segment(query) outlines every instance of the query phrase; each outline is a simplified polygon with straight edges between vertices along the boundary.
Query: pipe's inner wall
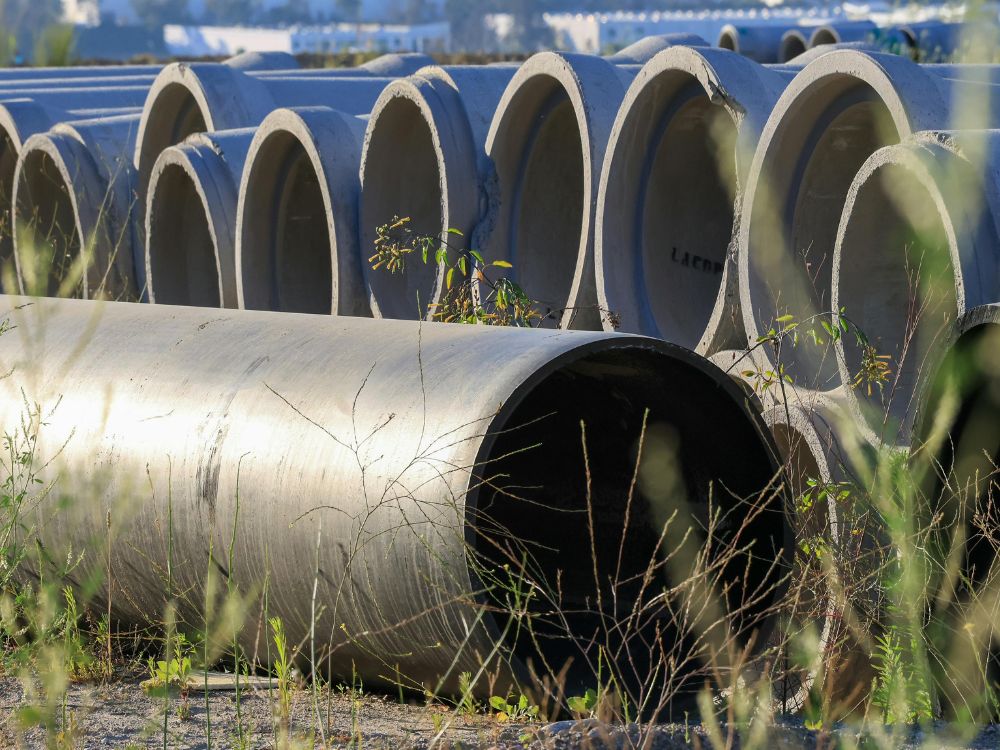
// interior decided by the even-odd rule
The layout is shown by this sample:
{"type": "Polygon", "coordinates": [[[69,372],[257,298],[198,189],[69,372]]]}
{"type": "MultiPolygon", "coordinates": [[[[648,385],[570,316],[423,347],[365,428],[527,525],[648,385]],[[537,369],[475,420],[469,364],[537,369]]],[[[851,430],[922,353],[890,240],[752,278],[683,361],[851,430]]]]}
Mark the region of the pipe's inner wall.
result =
{"type": "Polygon", "coordinates": [[[178,83],[171,83],[159,91],[150,107],[142,135],[138,167],[141,179],[146,185],[156,160],[165,149],[181,142],[190,135],[209,130],[204,116],[197,101],[188,88],[178,83]]]}
{"type": "Polygon", "coordinates": [[[977,623],[977,632],[993,636],[986,664],[948,676],[942,681],[944,710],[948,713],[962,707],[967,696],[983,694],[975,683],[985,674],[993,685],[1000,677],[1000,654],[997,649],[994,611],[983,623],[983,608],[991,598],[989,593],[996,580],[998,560],[995,527],[997,514],[996,497],[1000,489],[996,467],[1000,464],[1000,326],[988,321],[969,330],[953,345],[933,375],[926,403],[929,410],[921,416],[921,433],[915,443],[935,450],[931,461],[925,449],[915,465],[923,474],[918,497],[928,528],[941,530],[927,539],[928,550],[941,567],[930,570],[935,577],[930,586],[954,585],[955,591],[945,608],[934,608],[928,630],[937,646],[954,654],[954,632],[968,622],[977,623]],[[950,569],[958,556],[959,570],[957,579],[942,582],[940,570],[950,569]]]}
{"type": "Polygon", "coordinates": [[[308,152],[295,135],[285,131],[275,131],[268,135],[253,157],[245,196],[240,239],[241,267],[244,303],[245,308],[321,314],[330,314],[333,301],[333,283],[332,256],[328,212],[323,196],[324,190],[308,152]]]}
{"type": "Polygon", "coordinates": [[[217,307],[221,305],[214,239],[209,224],[208,210],[191,176],[181,164],[171,163],[163,167],[151,188],[148,200],[150,205],[148,244],[151,291],[156,303],[217,307]]]}
{"type": "MultiPolygon", "coordinates": [[[[760,178],[754,192],[749,229],[748,283],[757,330],[764,333],[774,326],[777,318],[790,313],[798,322],[831,310],[832,261],[839,222],[851,182],[865,160],[877,149],[900,140],[888,109],[871,87],[852,76],[838,73],[818,81],[792,101],[771,138],[761,166],[760,178]]],[[[802,387],[824,390],[838,385],[836,359],[827,346],[802,345],[782,348],[782,360],[788,374],[802,387]]]]}
{"type": "Polygon", "coordinates": [[[801,34],[795,33],[785,35],[782,39],[780,50],[780,62],[787,62],[804,53],[807,51],[808,45],[804,37],[801,34]]]}
{"type": "MultiPolygon", "coordinates": [[[[840,249],[838,303],[849,318],[857,323],[875,351],[867,353],[890,357],[886,361],[892,373],[883,388],[863,384],[853,390],[871,427],[880,435],[886,422],[891,435],[915,405],[912,401],[918,377],[930,364],[926,359],[936,343],[943,341],[955,320],[958,306],[948,235],[942,221],[941,210],[924,184],[905,167],[892,163],[876,169],[859,189],[842,236],[840,249]]],[[[852,334],[841,339],[847,370],[852,377],[862,371],[866,350],[852,334]]]]}
{"type": "Polygon", "coordinates": [[[445,237],[448,228],[445,223],[441,165],[433,134],[422,110],[413,100],[399,96],[386,103],[370,130],[369,142],[363,166],[361,208],[362,261],[371,296],[381,318],[420,319],[426,317],[429,303],[433,300],[439,271],[431,255],[426,263],[415,253],[406,259],[403,273],[391,273],[384,267],[373,270],[368,259],[372,256],[378,226],[392,223],[394,216],[411,218],[410,229],[420,236],[445,237]]]}
{"type": "Polygon", "coordinates": [[[35,149],[25,155],[20,175],[14,219],[18,222],[16,248],[17,258],[26,293],[44,296],[59,296],[61,285],[75,273],[80,277],[73,290],[67,296],[83,296],[83,269],[78,265],[82,246],[77,227],[74,204],[70,190],[53,158],[43,150],[35,149]]]}
{"type": "Polygon", "coordinates": [[[717,46],[723,49],[738,52],[739,48],[738,34],[734,31],[730,29],[726,29],[721,32],[717,46]]]}
{"type": "Polygon", "coordinates": [[[797,499],[808,489],[807,480],[812,479],[823,481],[827,479],[826,472],[822,472],[805,435],[793,426],[785,423],[775,423],[770,427],[779,453],[785,463],[785,473],[790,486],[791,494],[797,499]]]}
{"type": "Polygon", "coordinates": [[[7,288],[5,281],[14,279],[13,255],[14,251],[12,213],[11,209],[12,203],[15,171],[18,154],[12,139],[6,132],[0,131],[0,289],[8,293],[16,293],[16,288],[7,288]]]}
{"type": "Polygon", "coordinates": [[[693,349],[701,339],[715,307],[732,232],[736,184],[735,167],[736,125],[727,112],[711,102],[700,85],[692,81],[674,102],[668,102],[650,134],[643,160],[646,169],[635,220],[640,232],[641,262],[639,280],[657,331],[667,339],[693,349]]]}
{"type": "MultiPolygon", "coordinates": [[[[525,81],[508,105],[498,131],[492,154],[501,185],[501,216],[498,236],[502,238],[498,252],[513,264],[511,272],[530,298],[540,303],[542,313],[552,311],[545,324],[558,325],[570,296],[583,230],[585,206],[590,177],[586,172],[582,132],[572,101],[560,82],[552,76],[539,75],[525,81]]],[[[577,310],[575,315],[597,320],[597,315],[577,310]]]]}
{"type": "MultiPolygon", "coordinates": [[[[595,550],[604,616],[623,620],[638,596],[638,581],[648,565],[663,562],[656,546],[665,522],[676,509],[680,515],[668,528],[662,548],[675,551],[670,575],[663,564],[655,569],[655,583],[641,598],[644,603],[671,581],[678,584],[692,575],[692,557],[698,544],[680,539],[690,527],[703,537],[709,501],[723,513],[716,537],[735,545],[752,540],[752,556],[738,553],[726,566],[720,581],[747,580],[735,586],[727,603],[732,613],[747,589],[776,583],[782,573],[768,567],[785,556],[784,498],[760,494],[774,476],[776,460],[741,403],[698,367],[646,351],[594,353],[560,367],[531,388],[501,424],[477,465],[488,480],[469,501],[479,560],[490,578],[506,565],[554,596],[567,619],[565,628],[551,616],[553,599],[540,595],[529,603],[534,630],[549,667],[559,671],[573,657],[567,687],[594,684],[579,647],[601,626],[591,549],[595,550]],[[646,408],[650,409],[636,492],[630,507],[628,500],[646,408]],[[582,449],[581,420],[585,423],[594,530],[591,544],[587,497],[588,470],[582,449]],[[765,511],[751,518],[748,504],[760,501],[765,511]],[[608,579],[619,582],[614,593],[608,579]]],[[[668,649],[681,637],[667,613],[651,604],[631,643],[636,664],[622,665],[627,679],[648,680],[650,664],[637,655],[639,638],[653,643],[657,626],[668,649]]],[[[780,592],[775,589],[746,611],[733,632],[745,638],[780,592]]],[[[521,661],[543,668],[529,637],[510,644],[521,661]]],[[[502,606],[504,590],[493,589],[494,603],[502,606]]],[[[502,630],[507,623],[498,615],[495,624],[502,630]]],[[[694,629],[704,636],[707,622],[694,629]]]]}
{"type": "Polygon", "coordinates": [[[826,28],[820,28],[812,35],[812,45],[815,46],[835,44],[839,42],[837,35],[833,30],[826,28]]]}

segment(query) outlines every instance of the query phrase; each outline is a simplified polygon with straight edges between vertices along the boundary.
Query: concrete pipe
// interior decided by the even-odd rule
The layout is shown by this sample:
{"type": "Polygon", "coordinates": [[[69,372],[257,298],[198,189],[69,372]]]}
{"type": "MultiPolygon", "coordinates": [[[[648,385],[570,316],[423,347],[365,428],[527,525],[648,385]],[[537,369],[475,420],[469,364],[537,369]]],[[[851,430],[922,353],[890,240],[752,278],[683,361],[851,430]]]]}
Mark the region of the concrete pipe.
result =
{"type": "Polygon", "coordinates": [[[364,76],[390,78],[411,75],[423,67],[435,64],[433,58],[423,53],[388,53],[356,67],[334,68],[315,68],[299,69],[294,71],[278,69],[255,72],[257,76],[266,78],[283,77],[355,77],[364,76]]]}
{"type": "Polygon", "coordinates": [[[764,23],[760,24],[727,24],[722,28],[716,46],[738,53],[759,63],[775,63],[779,62],[782,40],[784,35],[793,25],[787,25],[764,23]]]}
{"type": "Polygon", "coordinates": [[[154,164],[146,204],[145,227],[145,263],[148,298],[151,303],[193,305],[203,307],[237,307],[236,258],[236,218],[240,184],[245,160],[256,130],[255,128],[192,135],[181,144],[165,149],[154,164]]]}
{"type": "Polygon", "coordinates": [[[502,95],[517,70],[517,66],[457,66],[424,68],[418,75],[389,83],[372,110],[361,155],[360,244],[362,267],[371,313],[376,317],[409,319],[433,316],[431,305],[439,302],[443,289],[443,269],[415,258],[399,273],[371,269],[367,260],[373,249],[378,227],[391,222],[395,216],[410,218],[413,231],[455,244],[456,237],[448,235],[453,228],[463,232],[457,243],[480,249],[480,236],[487,235],[496,205],[496,170],[485,151],[490,123],[502,95]],[[482,221],[483,227],[473,234],[482,221]]]}
{"type": "Polygon", "coordinates": [[[362,254],[358,246],[358,167],[365,126],[364,119],[321,107],[276,110],[262,122],[250,147],[240,186],[236,223],[237,228],[235,277],[238,306],[249,309],[360,316],[370,315],[361,273],[362,254]]]}
{"type": "Polygon", "coordinates": [[[900,27],[900,31],[907,37],[917,61],[929,63],[951,61],[957,53],[975,51],[968,48],[976,43],[989,44],[989,48],[980,51],[986,53],[988,60],[992,61],[996,48],[997,40],[995,32],[988,40],[983,32],[989,28],[989,24],[978,24],[948,23],[934,20],[914,23],[900,27]]]}
{"type": "Polygon", "coordinates": [[[373,77],[368,73],[352,76],[323,76],[271,77],[250,75],[223,64],[204,63],[188,64],[178,63],[167,66],[153,83],[144,106],[134,159],[139,175],[141,195],[145,194],[153,164],[163,150],[182,141],[190,134],[257,126],[271,111],[280,107],[320,105],[333,107],[352,114],[368,113],[388,79],[373,77]]]}
{"type": "MultiPolygon", "coordinates": [[[[863,164],[850,187],[839,226],[833,259],[832,308],[844,309],[880,356],[889,356],[890,380],[886,387],[848,389],[847,396],[853,412],[885,440],[908,445],[916,407],[917,382],[949,340],[957,318],[972,308],[1000,298],[1000,234],[996,224],[1000,167],[1000,137],[993,132],[927,135],[878,150],[863,164]]],[[[850,335],[834,343],[842,382],[853,382],[872,352],[850,335]]]]}
{"type": "Polygon", "coordinates": [[[36,79],[58,79],[63,80],[80,78],[115,77],[139,75],[149,75],[154,76],[162,69],[162,65],[131,65],[44,67],[0,68],[0,86],[6,81],[36,79]]]}
{"type": "Polygon", "coordinates": [[[144,285],[144,266],[135,228],[135,180],[130,158],[139,121],[138,114],[60,124],[47,133],[33,135],[25,144],[16,166],[13,195],[15,260],[20,288],[50,295],[69,294],[87,298],[140,299],[144,285]]]}
{"type": "Polygon", "coordinates": [[[778,63],[785,63],[790,61],[807,51],[809,45],[805,30],[800,28],[794,28],[788,30],[782,35],[778,58],[778,63]]]}
{"type": "MultiPolygon", "coordinates": [[[[663,544],[662,529],[675,510],[667,531],[694,529],[694,538],[670,551],[680,559],[696,545],[711,508],[738,523],[723,523],[712,549],[733,549],[736,556],[712,573],[721,605],[749,601],[743,614],[697,630],[698,643],[710,642],[728,623],[734,644],[763,643],[790,559],[784,496],[770,487],[777,468],[773,445],[759,416],[747,410],[740,389],[704,359],[663,341],[603,333],[561,332],[49,299],[1,301],[14,332],[0,336],[0,360],[11,375],[0,382],[0,418],[11,435],[25,423],[24,404],[38,404],[43,416],[32,448],[45,459],[37,474],[51,491],[30,511],[32,528],[57,562],[67,550],[98,549],[109,536],[114,618],[143,626],[159,619],[166,597],[176,596],[181,627],[203,625],[208,572],[226,561],[222,576],[246,597],[268,593],[266,613],[254,597],[240,644],[250,653],[265,655],[257,617],[281,617],[290,643],[306,643],[314,633],[318,665],[342,679],[353,672],[368,684],[424,685],[454,692],[462,672],[500,674],[494,692],[507,690],[511,677],[529,686],[528,663],[541,675],[568,666],[567,690],[593,684],[598,657],[582,643],[632,607],[644,586],[620,583],[613,596],[606,580],[638,581],[663,544]],[[524,613],[505,616],[506,570],[532,592],[524,613]],[[637,484],[633,504],[625,505],[644,419],[650,436],[641,464],[653,479],[637,484]],[[545,616],[555,605],[568,617],[564,630],[545,616]],[[581,446],[581,423],[585,425],[589,470],[581,446]],[[160,574],[170,566],[170,590],[160,574]]],[[[617,679],[648,682],[651,666],[638,657],[676,640],[676,611],[654,604],[680,575],[690,581],[690,561],[657,571],[632,650],[606,646],[603,655],[624,653],[617,679]]],[[[86,554],[65,580],[73,586],[106,580],[107,556],[86,554]]],[[[108,595],[100,586],[94,601],[103,611],[108,595]]]]}
{"type": "Polygon", "coordinates": [[[700,36],[692,33],[672,33],[660,35],[647,36],[625,47],[613,54],[606,56],[607,60],[615,64],[623,65],[643,65],[659,52],[665,49],[676,46],[699,47],[710,47],[710,43],[700,36]]]}
{"type": "Polygon", "coordinates": [[[547,325],[581,328],[600,328],[593,265],[594,228],[600,170],[616,112],[637,69],[613,65],[602,59],[585,55],[544,52],[530,57],[518,70],[502,96],[487,137],[486,152],[496,167],[498,203],[491,217],[493,228],[483,245],[489,260],[504,260],[513,264],[511,275],[524,288],[528,296],[544,305],[547,325]]]}
{"type": "Polygon", "coordinates": [[[809,39],[809,48],[824,45],[857,42],[866,42],[873,39],[873,35],[877,27],[875,23],[869,20],[859,20],[857,21],[843,21],[821,25],[813,31],[809,39]]]}
{"type": "Polygon", "coordinates": [[[660,53],[642,69],[627,92],[612,129],[600,181],[594,249],[597,295],[604,328],[658,336],[705,354],[745,343],[738,311],[738,291],[729,254],[738,202],[760,133],[775,103],[794,73],[769,69],[727,50],[675,48],[660,53]]]}
{"type": "MultiPolygon", "coordinates": [[[[779,99],[763,131],[750,171],[738,229],[738,257],[741,313],[750,343],[774,327],[776,318],[789,314],[814,326],[816,316],[831,310],[832,261],[838,223],[852,180],[863,163],[877,148],[895,143],[914,132],[945,126],[968,115],[949,107],[958,90],[992,106],[994,86],[945,80],[896,55],[838,50],[817,57],[797,75],[779,99]]],[[[840,384],[835,356],[825,346],[782,346],[782,362],[788,375],[802,386],[825,391],[840,384]]],[[[972,120],[991,122],[995,116],[989,109],[972,120]]]]}

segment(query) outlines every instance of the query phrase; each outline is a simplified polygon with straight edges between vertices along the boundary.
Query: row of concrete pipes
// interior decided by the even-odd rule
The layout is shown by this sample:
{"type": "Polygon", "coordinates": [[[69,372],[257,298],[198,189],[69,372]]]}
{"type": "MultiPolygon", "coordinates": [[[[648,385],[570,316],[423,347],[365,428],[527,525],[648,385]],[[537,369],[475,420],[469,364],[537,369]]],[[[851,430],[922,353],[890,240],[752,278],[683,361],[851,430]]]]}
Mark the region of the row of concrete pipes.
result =
{"type": "MultiPolygon", "coordinates": [[[[903,57],[850,48],[817,48],[789,65],[762,65],[733,52],[655,37],[610,58],[546,52],[517,65],[435,66],[416,55],[391,56],[347,71],[296,71],[279,55],[247,61],[88,72],[72,81],[0,79],[18,97],[0,105],[2,183],[11,195],[8,283],[49,298],[5,297],[1,423],[38,431],[31,444],[54,509],[40,500],[32,529],[51,551],[115,540],[107,556],[85,555],[67,576],[82,586],[105,576],[116,616],[133,623],[163,609],[163,572],[185,623],[204,618],[215,570],[239,590],[259,594],[299,643],[319,637],[331,672],[454,691],[462,673],[500,672],[523,683],[572,662],[572,679],[585,686],[599,656],[565,635],[593,633],[613,615],[600,604],[637,597],[592,572],[601,563],[634,582],[664,541],[654,528],[681,506],[702,530],[719,504],[737,554],[709,577],[733,604],[730,635],[765,650],[793,557],[787,493],[775,479],[792,445],[805,446],[809,475],[842,476],[836,428],[816,427],[815,413],[850,414],[866,444],[909,445],[923,374],[963,332],[987,320],[1000,293],[1000,199],[994,131],[1000,67],[917,64],[903,57]],[[402,275],[373,270],[367,260],[378,228],[396,215],[431,237],[460,238],[489,261],[508,261],[512,277],[550,312],[547,332],[419,323],[446,288],[440,265],[408,262],[402,275]],[[621,521],[646,427],[666,469],[638,484],[642,522],[621,521]],[[854,388],[875,352],[892,362],[892,388],[854,388]],[[512,613],[509,598],[527,589],[531,605],[512,613]],[[54,299],[59,294],[156,304],[54,299]],[[792,345],[793,323],[816,340],[792,345]],[[522,632],[529,612],[541,631],[522,632]],[[747,497],[767,498],[746,512],[747,497]]],[[[691,640],[675,615],[644,617],[636,643],[691,640]]],[[[637,686],[655,667],[625,652],[637,686]]],[[[244,631],[244,646],[261,654],[262,632],[244,631]]]]}

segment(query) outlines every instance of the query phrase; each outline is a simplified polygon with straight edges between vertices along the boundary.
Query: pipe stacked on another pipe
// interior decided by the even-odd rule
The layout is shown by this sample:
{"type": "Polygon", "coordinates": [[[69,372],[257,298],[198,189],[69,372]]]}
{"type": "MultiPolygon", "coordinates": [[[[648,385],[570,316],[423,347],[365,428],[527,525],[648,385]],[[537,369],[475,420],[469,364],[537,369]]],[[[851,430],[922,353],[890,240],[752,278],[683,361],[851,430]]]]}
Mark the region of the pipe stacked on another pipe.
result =
{"type": "MultiPolygon", "coordinates": [[[[0,383],[0,420],[11,428],[32,423],[40,477],[51,489],[31,511],[31,525],[55,562],[112,536],[113,616],[143,626],[175,595],[181,621],[200,628],[221,548],[233,550],[223,575],[250,601],[252,620],[266,588],[267,616],[280,617],[292,643],[315,635],[320,664],[342,678],[355,670],[371,685],[397,680],[455,691],[461,673],[486,668],[498,674],[501,687],[571,665],[566,684],[574,689],[592,684],[598,656],[585,647],[594,632],[603,640],[608,618],[629,617],[648,563],[669,552],[673,562],[654,569],[653,600],[698,569],[689,554],[709,518],[722,519],[713,549],[731,548],[736,555],[707,575],[715,603],[696,598],[689,615],[699,642],[763,643],[790,559],[784,495],[773,488],[777,453],[757,412],[748,409],[741,389],[706,360],[665,341],[603,333],[562,332],[68,300],[0,298],[6,333],[0,336],[0,361],[11,374],[0,383]],[[511,612],[503,602],[509,573],[531,592],[524,612],[511,612]],[[642,435],[647,439],[631,509],[622,517],[642,435]],[[567,617],[565,627],[549,616],[555,607],[567,617]],[[171,591],[160,574],[171,567],[171,591]]],[[[627,651],[610,646],[602,655],[619,654],[619,679],[648,683],[647,658],[683,638],[675,611],[646,604],[627,651]]],[[[66,581],[80,586],[104,579],[104,554],[83,556],[66,581]]],[[[249,652],[263,654],[257,628],[245,627],[239,642],[249,652]]]]}

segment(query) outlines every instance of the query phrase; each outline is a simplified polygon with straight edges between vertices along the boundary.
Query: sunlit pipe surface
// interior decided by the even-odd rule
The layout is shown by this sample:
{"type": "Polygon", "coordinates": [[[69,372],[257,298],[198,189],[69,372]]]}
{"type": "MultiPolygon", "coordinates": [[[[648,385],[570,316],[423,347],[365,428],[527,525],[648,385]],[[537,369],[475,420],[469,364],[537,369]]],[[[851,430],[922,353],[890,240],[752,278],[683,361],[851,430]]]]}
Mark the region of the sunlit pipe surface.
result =
{"type": "MultiPolygon", "coordinates": [[[[706,360],[659,340],[602,333],[565,332],[54,299],[3,298],[0,302],[10,329],[0,336],[0,363],[11,374],[0,382],[0,416],[6,434],[16,434],[26,418],[36,429],[37,473],[47,490],[25,519],[58,567],[67,551],[98,550],[109,539],[113,616],[136,625],[160,620],[167,597],[176,597],[181,621],[202,627],[210,574],[216,595],[230,585],[252,599],[240,645],[262,658],[268,653],[256,624],[265,587],[269,617],[281,617],[290,643],[307,643],[312,632],[323,666],[342,678],[354,672],[371,685],[399,679],[455,690],[459,674],[493,662],[497,646],[513,650],[512,671],[522,679],[526,662],[542,667],[531,638],[513,639],[502,605],[487,612],[481,605],[502,602],[504,590],[488,586],[528,554],[525,587],[560,585],[570,633],[583,638],[597,623],[593,593],[593,564],[610,573],[624,543],[621,581],[645,569],[658,544],[660,524],[677,508],[682,528],[703,523],[707,500],[745,527],[734,546],[750,545],[752,560],[741,554],[719,574],[738,602],[748,590],[763,596],[734,627],[745,637],[781,590],[763,595],[788,552],[782,495],[765,493],[764,512],[751,522],[740,498],[754,498],[773,480],[775,452],[760,417],[747,410],[741,389],[706,360]],[[647,406],[647,432],[668,435],[683,475],[670,474],[668,452],[647,451],[661,483],[639,486],[625,532],[622,514],[647,406]],[[581,419],[590,467],[584,468],[581,419]]],[[[574,650],[546,617],[533,620],[541,650],[556,670],[574,650]]],[[[103,551],[84,555],[63,580],[72,585],[107,580],[109,559],[103,551]]],[[[654,616],[642,633],[672,639],[672,625],[654,616]]],[[[549,609],[540,587],[527,606],[536,615],[549,609]]],[[[614,600],[628,613],[634,591],[626,585],[614,600]]],[[[108,588],[100,585],[96,599],[103,612],[108,588]]],[[[718,533],[736,533],[727,520],[718,533]]]]}

